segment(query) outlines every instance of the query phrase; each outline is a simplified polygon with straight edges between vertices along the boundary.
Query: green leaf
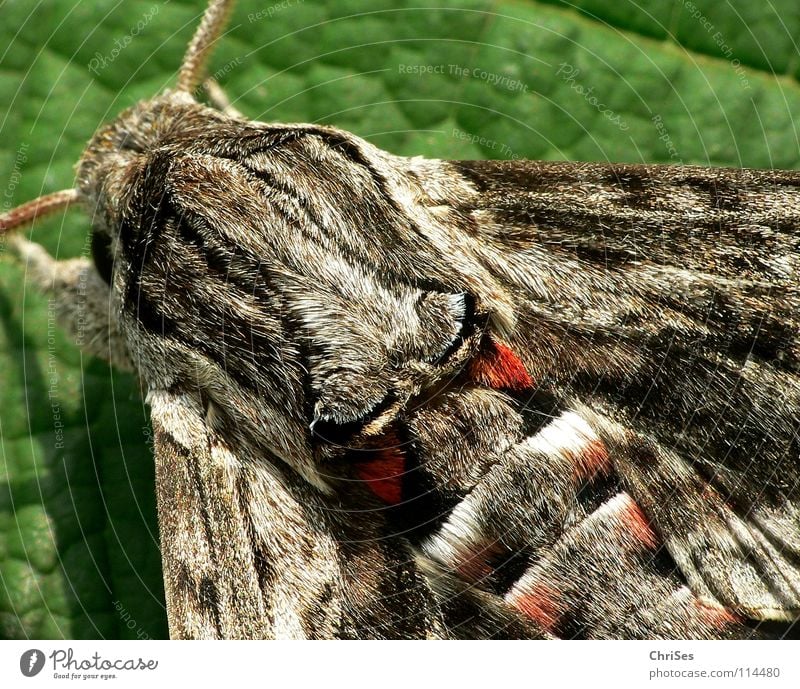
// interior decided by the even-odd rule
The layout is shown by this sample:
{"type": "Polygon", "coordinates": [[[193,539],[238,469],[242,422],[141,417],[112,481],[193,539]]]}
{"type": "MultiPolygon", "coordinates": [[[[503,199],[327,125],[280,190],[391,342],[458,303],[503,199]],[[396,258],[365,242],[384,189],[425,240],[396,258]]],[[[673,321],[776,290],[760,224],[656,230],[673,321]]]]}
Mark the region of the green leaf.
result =
{"type": "MultiPolygon", "coordinates": [[[[420,9],[410,2],[311,2],[242,1],[210,67],[241,110],[256,120],[322,122],[345,128],[396,154],[453,158],[532,158],[797,168],[799,156],[800,5],[794,0],[767,3],[657,0],[644,4],[598,0],[536,2],[439,0],[436,9],[420,9]]],[[[136,380],[83,357],[54,324],[46,299],[25,286],[25,271],[6,251],[0,238],[0,536],[0,638],[156,638],[166,636],[147,413],[136,380]]],[[[5,2],[0,9],[0,204],[2,210],[73,183],[73,167],[92,132],[119,111],[171,84],[186,44],[200,17],[200,0],[52,1],[45,3],[5,2]]],[[[60,258],[87,254],[88,219],[78,211],[37,223],[30,234],[60,258]]]]}

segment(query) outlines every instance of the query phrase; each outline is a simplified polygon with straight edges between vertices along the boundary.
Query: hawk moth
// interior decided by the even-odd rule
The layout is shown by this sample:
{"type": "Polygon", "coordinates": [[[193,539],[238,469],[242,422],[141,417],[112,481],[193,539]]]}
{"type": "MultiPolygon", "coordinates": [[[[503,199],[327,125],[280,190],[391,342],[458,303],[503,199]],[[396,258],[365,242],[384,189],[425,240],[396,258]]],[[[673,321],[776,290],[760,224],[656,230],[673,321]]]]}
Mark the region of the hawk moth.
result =
{"type": "Polygon", "coordinates": [[[155,437],[159,513],[171,633],[178,637],[748,637],[759,619],[796,619],[798,609],[797,340],[798,173],[677,167],[423,160],[393,156],[344,131],[312,125],[268,125],[198,104],[192,95],[231,2],[212,2],[182,67],[177,88],[126,112],[93,137],[79,165],[77,189],[46,197],[1,218],[7,231],[50,209],[81,202],[93,215],[93,261],[55,263],[38,247],[18,238],[16,244],[39,284],[56,298],[67,329],[81,316],[88,325],[87,350],[137,372],[149,391],[155,437]]]}

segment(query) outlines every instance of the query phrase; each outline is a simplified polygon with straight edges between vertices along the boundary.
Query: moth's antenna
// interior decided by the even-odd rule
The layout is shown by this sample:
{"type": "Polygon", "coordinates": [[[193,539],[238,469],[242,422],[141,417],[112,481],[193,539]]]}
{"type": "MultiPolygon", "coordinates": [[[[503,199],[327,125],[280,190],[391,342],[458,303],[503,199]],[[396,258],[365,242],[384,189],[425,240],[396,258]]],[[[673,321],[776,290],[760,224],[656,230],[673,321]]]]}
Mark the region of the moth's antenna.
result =
{"type": "Polygon", "coordinates": [[[0,215],[0,235],[33,222],[37,218],[51,214],[61,209],[65,209],[73,203],[78,200],[78,192],[74,189],[67,189],[37,198],[0,215]]]}
{"type": "Polygon", "coordinates": [[[200,25],[196,31],[187,49],[178,77],[177,90],[191,95],[199,85],[203,78],[203,73],[213,44],[219,36],[227,23],[231,11],[235,0],[210,0],[200,25]]]}

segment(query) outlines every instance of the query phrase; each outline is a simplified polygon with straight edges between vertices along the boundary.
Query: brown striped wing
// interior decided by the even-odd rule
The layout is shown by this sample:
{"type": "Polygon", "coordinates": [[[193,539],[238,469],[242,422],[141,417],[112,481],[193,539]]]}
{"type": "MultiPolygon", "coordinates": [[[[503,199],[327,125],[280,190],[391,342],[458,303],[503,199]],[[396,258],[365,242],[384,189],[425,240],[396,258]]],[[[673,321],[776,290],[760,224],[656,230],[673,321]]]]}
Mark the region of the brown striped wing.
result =
{"type": "Polygon", "coordinates": [[[454,206],[480,238],[483,266],[516,297],[517,329],[502,348],[524,365],[531,382],[521,385],[519,374],[483,376],[495,390],[465,387],[411,417],[409,447],[431,491],[442,497],[440,521],[429,522],[419,546],[433,568],[495,594],[558,637],[747,637],[758,620],[796,620],[800,612],[800,346],[798,342],[800,235],[800,174],[789,172],[517,162],[460,162],[452,165],[479,193],[454,206]]]}

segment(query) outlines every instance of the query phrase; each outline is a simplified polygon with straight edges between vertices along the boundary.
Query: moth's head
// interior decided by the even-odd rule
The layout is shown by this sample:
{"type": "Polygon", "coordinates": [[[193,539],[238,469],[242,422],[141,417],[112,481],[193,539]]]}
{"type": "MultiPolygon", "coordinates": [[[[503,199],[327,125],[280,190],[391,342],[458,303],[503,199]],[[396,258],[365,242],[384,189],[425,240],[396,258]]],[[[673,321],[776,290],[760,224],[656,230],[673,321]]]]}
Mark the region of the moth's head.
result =
{"type": "Polygon", "coordinates": [[[198,103],[184,91],[168,90],[156,98],[138,103],[98,129],[87,145],[76,167],[77,172],[76,199],[90,212],[92,228],[92,257],[101,276],[110,284],[112,264],[125,261],[125,247],[120,242],[119,231],[126,208],[138,201],[134,197],[137,191],[131,180],[147,162],[148,156],[163,144],[174,141],[178,137],[188,141],[207,132],[217,120],[221,122],[226,119],[221,113],[198,103]]]}
{"type": "Polygon", "coordinates": [[[76,190],[83,205],[92,212],[92,223],[95,229],[112,235],[122,205],[129,200],[124,195],[128,179],[140,156],[159,147],[159,142],[170,135],[174,127],[185,121],[194,110],[206,110],[185,93],[178,91],[167,91],[163,95],[148,101],[142,101],[120,113],[115,119],[99,128],[89,141],[76,167],[76,190]]]}

